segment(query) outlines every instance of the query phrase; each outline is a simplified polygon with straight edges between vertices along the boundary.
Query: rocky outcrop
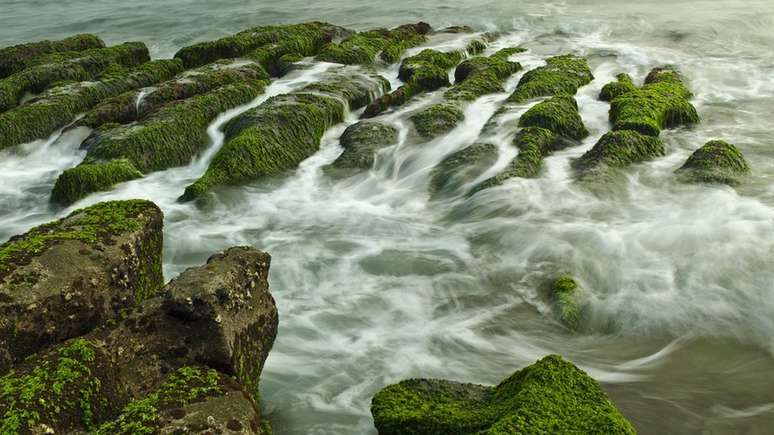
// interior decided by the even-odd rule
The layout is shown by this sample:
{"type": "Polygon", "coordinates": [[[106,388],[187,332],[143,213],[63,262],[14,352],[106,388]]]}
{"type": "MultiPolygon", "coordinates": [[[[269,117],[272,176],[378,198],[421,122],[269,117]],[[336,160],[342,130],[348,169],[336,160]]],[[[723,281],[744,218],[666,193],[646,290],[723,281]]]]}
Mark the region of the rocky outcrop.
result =
{"type": "Polygon", "coordinates": [[[636,89],[636,87],[628,74],[622,73],[617,75],[616,76],[616,81],[608,83],[602,88],[599,95],[599,99],[603,101],[611,101],[615,98],[636,89]]]}
{"type": "Polygon", "coordinates": [[[583,58],[567,54],[546,59],[546,65],[529,71],[523,75],[518,84],[516,89],[507,100],[513,103],[520,103],[534,98],[562,94],[574,95],[580,87],[590,83],[594,78],[588,66],[587,61],[583,58]]]}
{"type": "Polygon", "coordinates": [[[610,401],[597,382],[575,366],[556,355],[551,355],[515,373],[495,387],[432,379],[412,379],[384,388],[374,396],[371,409],[379,435],[404,434],[428,435],[443,434],[581,434],[613,435],[618,434],[636,434],[634,428],[610,401]]]}
{"type": "Polygon", "coordinates": [[[370,169],[373,165],[376,152],[382,148],[398,143],[398,130],[394,126],[379,122],[371,121],[361,121],[348,127],[340,137],[340,144],[344,150],[340,156],[330,165],[325,168],[326,173],[336,176],[343,175],[348,175],[358,171],[370,169]]]}
{"type": "Polygon", "coordinates": [[[57,53],[62,57],[77,55],[76,53],[89,49],[104,48],[106,44],[98,37],[91,34],[78,34],[64,39],[51,41],[47,40],[22,44],[17,45],[0,49],[0,79],[7,77],[24,69],[40,61],[41,58],[53,53],[57,53]]]}
{"type": "Polygon", "coordinates": [[[428,23],[419,22],[415,24],[407,24],[391,29],[375,29],[364,32],[356,33],[338,42],[332,42],[325,45],[317,56],[317,60],[352,65],[369,65],[378,59],[384,62],[390,63],[398,61],[405,50],[418,45],[426,41],[426,36],[432,29],[428,23]]]}
{"type": "Polygon", "coordinates": [[[86,333],[106,322],[117,317],[119,313],[154,295],[163,284],[161,265],[162,233],[162,213],[152,202],[136,200],[101,203],[72,213],[63,219],[37,227],[22,235],[13,237],[0,246],[0,374],[29,355],[43,348],[86,333]]]}
{"type": "Polygon", "coordinates": [[[428,139],[448,133],[464,120],[464,113],[456,104],[446,103],[440,103],[428,107],[412,115],[410,119],[418,134],[424,138],[428,139]]]}
{"type": "Polygon", "coordinates": [[[712,183],[736,185],[750,172],[748,164],[740,150],[733,145],[721,140],[713,140],[708,142],[692,154],[683,165],[676,172],[680,181],[694,183],[712,183]]]}
{"type": "Polygon", "coordinates": [[[585,127],[579,113],[576,100],[571,96],[563,94],[553,97],[537,104],[524,113],[519,120],[519,127],[541,127],[551,131],[559,136],[580,141],[590,134],[585,127]]]}

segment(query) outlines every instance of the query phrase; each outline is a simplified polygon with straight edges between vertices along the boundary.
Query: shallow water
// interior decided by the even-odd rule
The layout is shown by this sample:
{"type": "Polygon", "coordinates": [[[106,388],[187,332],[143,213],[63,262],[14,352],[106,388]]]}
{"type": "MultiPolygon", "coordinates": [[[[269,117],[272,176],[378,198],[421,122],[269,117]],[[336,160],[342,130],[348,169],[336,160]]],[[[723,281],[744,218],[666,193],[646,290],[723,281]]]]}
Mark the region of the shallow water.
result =
{"type": "MultiPolygon", "coordinates": [[[[318,19],[360,28],[426,19],[436,26],[468,23],[480,29],[507,31],[494,47],[522,44],[531,51],[514,57],[529,70],[549,55],[572,52],[587,56],[597,79],[576,96],[591,137],[548,158],[540,178],[514,181],[471,197],[429,202],[426,188],[430,169],[446,155],[476,141],[482,127],[508,93],[486,96],[466,108],[466,122],[447,136],[423,144],[408,130],[407,114],[440,98],[433,93],[381,118],[400,128],[400,142],[380,153],[372,171],[337,183],[325,177],[320,168],[338,157],[340,132],[357,119],[357,112],[326,134],[320,151],[287,177],[219,191],[216,200],[204,208],[175,203],[183,188],[199,176],[224,139],[218,127],[240,110],[227,112],[210,127],[211,148],[189,166],[156,173],[83,200],[66,211],[50,208],[47,197],[59,172],[78,163],[84,154],[77,147],[89,130],[79,129],[0,153],[0,240],[100,200],[139,197],[153,200],[165,210],[165,274],[168,279],[225,247],[246,243],[273,254],[270,285],[280,311],[280,332],[262,377],[263,405],[278,434],[374,434],[368,408],[375,390],[407,377],[439,377],[491,384],[548,353],[561,353],[597,378],[640,433],[769,434],[774,426],[774,268],[770,267],[774,249],[774,51],[774,3],[767,1],[641,1],[632,6],[611,1],[547,2],[407,2],[299,1],[271,2],[204,1],[66,2],[0,0],[0,44],[95,31],[110,43],[133,39],[146,41],[156,56],[168,56],[185,43],[222,36],[252,25],[318,19]],[[607,104],[595,100],[600,87],[624,70],[640,81],[652,66],[676,64],[689,80],[703,122],[694,129],[662,132],[668,156],[630,169],[605,191],[592,193],[573,182],[568,162],[588,150],[607,129],[607,104]],[[753,173],[740,188],[677,185],[672,174],[694,149],[713,137],[734,142],[748,158],[753,173]],[[560,271],[573,272],[589,292],[590,308],[581,334],[569,334],[553,320],[540,285],[560,271]]],[[[252,106],[320,77],[332,64],[316,64],[273,83],[252,106]]],[[[513,153],[502,134],[485,137],[505,153],[496,166],[503,166],[513,153]]],[[[431,41],[429,45],[462,45],[463,41],[431,41]]],[[[381,71],[396,84],[394,67],[381,71]]],[[[518,74],[507,83],[512,91],[518,74]]]]}

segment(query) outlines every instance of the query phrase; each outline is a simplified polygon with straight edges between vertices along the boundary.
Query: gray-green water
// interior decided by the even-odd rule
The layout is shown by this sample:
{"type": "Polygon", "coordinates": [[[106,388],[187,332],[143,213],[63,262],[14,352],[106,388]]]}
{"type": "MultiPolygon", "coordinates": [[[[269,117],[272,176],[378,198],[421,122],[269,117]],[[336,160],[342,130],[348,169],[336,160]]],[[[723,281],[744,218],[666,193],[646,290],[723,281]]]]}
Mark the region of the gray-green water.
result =
{"type": "MultiPolygon", "coordinates": [[[[278,434],[373,434],[368,408],[374,391],[406,377],[439,377],[491,384],[548,353],[559,352],[601,380],[614,401],[643,434],[774,434],[774,50],[774,2],[768,1],[594,1],[389,2],[321,1],[315,2],[70,0],[65,2],[0,0],[0,45],[94,31],[110,43],[133,39],[147,42],[156,57],[170,56],[181,45],[225,35],[253,25],[319,19],[357,28],[425,20],[436,26],[468,23],[479,29],[508,31],[498,44],[522,44],[531,51],[517,58],[529,69],[548,55],[571,52],[587,56],[597,79],[578,93],[581,112],[592,135],[580,146],[552,155],[539,179],[517,180],[469,199],[427,202],[427,173],[445,155],[469,144],[506,94],[484,97],[467,109],[465,124],[447,136],[422,145],[407,135],[406,114],[439,98],[435,93],[384,119],[400,127],[402,142],[382,153],[370,173],[334,184],[319,171],[341,151],[337,140],[346,122],[327,134],[321,150],[286,179],[221,191],[218,200],[206,210],[174,202],[184,187],[205,170],[207,158],[223,141],[216,124],[211,128],[211,152],[189,166],[155,174],[77,203],[76,208],[104,199],[139,197],[155,200],[165,211],[165,271],[168,278],[226,246],[250,243],[274,256],[270,282],[280,310],[280,332],[262,378],[264,407],[278,434]],[[607,129],[607,104],[595,100],[601,86],[623,70],[641,79],[651,66],[675,63],[689,79],[703,123],[693,129],[664,132],[668,156],[627,170],[627,177],[605,195],[594,195],[573,184],[568,162],[590,148],[607,129]],[[671,174],[692,151],[711,138],[723,138],[738,145],[751,163],[752,174],[741,188],[676,185],[671,174]],[[574,272],[590,292],[590,314],[583,334],[570,335],[554,322],[537,286],[559,269],[574,272]]],[[[48,195],[58,173],[83,158],[77,144],[89,132],[76,130],[53,141],[42,141],[0,153],[0,240],[68,212],[48,207],[48,195]]],[[[322,64],[275,82],[268,91],[275,94],[295,89],[324,71],[322,64]]],[[[395,68],[381,71],[395,81],[395,68]]]]}

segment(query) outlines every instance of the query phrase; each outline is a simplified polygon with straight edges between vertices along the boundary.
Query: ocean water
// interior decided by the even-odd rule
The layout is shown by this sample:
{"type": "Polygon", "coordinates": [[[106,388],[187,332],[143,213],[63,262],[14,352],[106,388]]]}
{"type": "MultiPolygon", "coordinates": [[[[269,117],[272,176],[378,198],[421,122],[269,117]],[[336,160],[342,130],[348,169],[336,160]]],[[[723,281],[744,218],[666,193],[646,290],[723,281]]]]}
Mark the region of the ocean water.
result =
{"type": "MultiPolygon", "coordinates": [[[[257,101],[224,114],[209,127],[210,148],[189,165],[153,174],[87,198],[65,210],[50,207],[47,199],[58,173],[84,158],[78,146],[90,131],[79,128],[0,153],[0,241],[88,204],[109,199],[148,198],[165,210],[164,270],[168,279],[231,245],[251,245],[273,254],[270,284],[280,312],[280,331],[262,377],[263,408],[278,434],[373,434],[369,399],[382,386],[410,377],[436,377],[492,384],[549,353],[560,353],[601,381],[611,398],[642,434],[774,434],[774,26],[773,1],[640,1],[635,4],[598,0],[554,2],[531,1],[387,2],[324,0],[318,2],[196,1],[84,1],[0,0],[0,45],[93,31],[110,43],[132,40],[146,41],[155,57],[168,57],[184,44],[220,37],[254,25],[322,20],[359,29],[425,20],[436,27],[466,23],[481,31],[499,30],[504,34],[488,51],[519,44],[530,50],[514,57],[528,69],[542,64],[546,56],[571,52],[588,58],[596,79],[577,93],[582,118],[592,134],[580,144],[548,157],[538,179],[517,179],[469,198],[427,199],[428,173],[443,157],[476,141],[484,124],[516,85],[519,73],[509,80],[506,93],[485,96],[466,107],[466,122],[447,135],[425,143],[410,133],[407,115],[441,98],[434,92],[380,118],[399,128],[399,142],[379,153],[372,170],[339,182],[326,178],[320,169],[341,153],[338,138],[346,126],[357,121],[357,111],[325,135],[321,150],[285,177],[222,190],[206,208],[176,202],[184,187],[201,175],[224,139],[220,128],[227,120],[275,95],[298,89],[335,66],[317,62],[274,82],[257,101]],[[621,71],[641,81],[650,68],[665,64],[676,65],[688,79],[702,123],[693,128],[664,131],[667,156],[631,168],[605,192],[591,192],[574,183],[569,165],[609,129],[606,103],[596,100],[599,89],[621,71]],[[750,162],[752,175],[739,187],[676,184],[673,173],[695,149],[714,137],[737,144],[750,162]],[[554,320],[540,285],[561,271],[574,273],[588,293],[589,310],[580,333],[570,334],[554,320]]],[[[513,155],[504,135],[486,136],[504,152],[493,173],[513,155]]],[[[464,36],[431,39],[426,46],[446,48],[464,45],[464,36]]],[[[395,65],[379,71],[397,85],[395,65]]]]}

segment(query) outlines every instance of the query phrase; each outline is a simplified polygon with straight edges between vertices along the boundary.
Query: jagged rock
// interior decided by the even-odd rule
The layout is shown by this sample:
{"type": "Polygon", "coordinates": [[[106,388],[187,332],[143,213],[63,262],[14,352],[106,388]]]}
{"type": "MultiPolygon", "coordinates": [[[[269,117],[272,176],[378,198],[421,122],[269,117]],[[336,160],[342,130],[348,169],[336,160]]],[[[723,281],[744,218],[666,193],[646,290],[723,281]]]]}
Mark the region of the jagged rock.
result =
{"type": "Polygon", "coordinates": [[[210,258],[205,266],[188,269],[164,288],[159,296],[148,300],[130,312],[119,322],[93,331],[81,337],[28,358],[0,379],[0,427],[9,427],[20,433],[45,426],[60,432],[93,430],[102,423],[101,433],[153,433],[142,428],[168,426],[176,408],[222,410],[213,425],[222,426],[226,411],[220,408],[228,395],[237,400],[233,416],[252,427],[260,427],[259,411],[250,412],[250,401],[258,396],[258,384],[263,365],[276,335],[278,318],[275,303],[268,291],[267,279],[270,256],[247,246],[229,249],[210,258]],[[234,376],[245,388],[246,396],[230,381],[224,375],[234,376]],[[197,369],[202,365],[214,370],[197,369]]]}
{"type": "Polygon", "coordinates": [[[546,65],[529,71],[522,76],[513,94],[508,98],[508,102],[520,103],[533,98],[563,94],[575,95],[578,88],[591,82],[594,78],[585,59],[571,55],[562,55],[546,59],[546,65]]]}
{"type": "Polygon", "coordinates": [[[149,62],[129,71],[116,71],[95,82],[79,82],[53,87],[29,102],[12,110],[0,114],[0,150],[16,145],[44,138],[70,123],[79,114],[88,110],[104,99],[116,96],[129,90],[147,86],[166,80],[182,71],[182,64],[176,60],[158,60],[149,62]]]}
{"type": "Polygon", "coordinates": [[[45,347],[88,332],[103,323],[116,317],[121,310],[134,306],[154,294],[163,284],[161,265],[162,231],[162,213],[152,202],[135,200],[100,203],[74,212],[60,220],[37,227],[22,235],[13,237],[0,246],[0,373],[5,372],[12,364],[45,347]]]}
{"type": "Polygon", "coordinates": [[[373,166],[375,154],[381,148],[397,143],[398,139],[398,130],[394,126],[383,123],[371,121],[362,121],[349,126],[340,137],[340,143],[344,151],[332,164],[325,168],[326,172],[335,175],[360,170],[367,170],[373,166]]]}
{"type": "Polygon", "coordinates": [[[750,169],[741,151],[733,145],[721,140],[714,140],[708,142],[692,154],[680,169],[676,171],[681,181],[697,183],[716,183],[734,185],[739,184],[744,176],[749,173],[750,169]]]}
{"type": "Polygon", "coordinates": [[[380,60],[389,63],[396,62],[405,50],[418,45],[426,41],[426,36],[432,29],[428,23],[419,22],[415,24],[406,24],[390,30],[384,29],[375,29],[354,34],[338,43],[332,42],[324,46],[317,56],[318,60],[351,65],[368,65],[374,62],[378,56],[380,60]]]}
{"type": "Polygon", "coordinates": [[[217,152],[204,175],[186,189],[180,200],[192,200],[202,196],[218,185],[233,185],[280,174],[295,167],[318,150],[322,136],[328,128],[344,119],[346,105],[353,109],[366,105],[377,95],[389,90],[389,83],[382,77],[362,73],[352,67],[345,67],[334,72],[325,80],[313,83],[299,91],[270,98],[261,105],[235,118],[225,126],[226,141],[222,148],[217,152]]]}
{"type": "Polygon", "coordinates": [[[419,135],[428,139],[447,133],[453,129],[464,120],[464,113],[457,105],[449,103],[442,103],[430,106],[411,116],[410,119],[419,135]]]}
{"type": "Polygon", "coordinates": [[[602,176],[612,170],[659,157],[665,155],[665,149],[661,140],[657,137],[642,134],[636,131],[628,130],[610,131],[602,136],[592,149],[573,162],[573,167],[582,178],[602,176]]]}
{"type": "Polygon", "coordinates": [[[564,435],[575,434],[604,435],[635,434],[635,430],[610,401],[597,382],[571,363],[556,355],[550,355],[519,371],[494,387],[431,379],[412,379],[384,388],[374,396],[371,409],[376,427],[380,435],[412,434],[416,435],[455,434],[465,435],[546,434],[564,435]]]}
{"type": "Polygon", "coordinates": [[[520,117],[519,124],[520,127],[542,127],[560,136],[576,140],[580,140],[584,138],[589,134],[578,111],[577,103],[573,97],[569,95],[558,95],[537,104],[531,108],[520,117]]]}
{"type": "Polygon", "coordinates": [[[602,88],[599,95],[599,99],[603,101],[611,101],[615,98],[628,92],[635,90],[636,88],[631,78],[628,74],[621,73],[616,76],[616,81],[608,83],[602,88]]]}
{"type": "Polygon", "coordinates": [[[431,172],[430,177],[429,190],[431,198],[436,198],[444,194],[453,194],[485,173],[497,160],[499,152],[496,146],[492,144],[485,144],[477,143],[451,154],[441,161],[431,172]]]}
{"type": "Polygon", "coordinates": [[[47,40],[29,43],[21,44],[0,49],[0,78],[5,78],[24,69],[33,64],[41,57],[53,53],[66,53],[70,54],[96,48],[105,48],[104,42],[96,36],[91,34],[78,34],[64,39],[51,41],[47,40]]]}

